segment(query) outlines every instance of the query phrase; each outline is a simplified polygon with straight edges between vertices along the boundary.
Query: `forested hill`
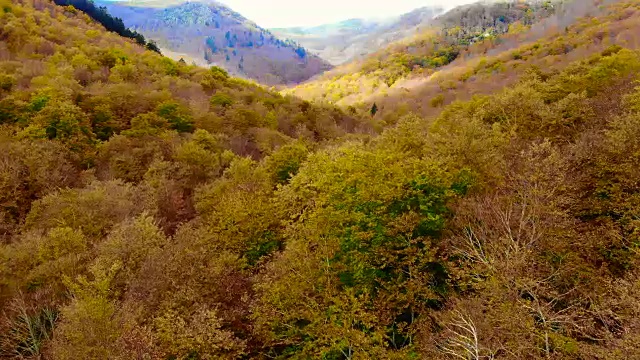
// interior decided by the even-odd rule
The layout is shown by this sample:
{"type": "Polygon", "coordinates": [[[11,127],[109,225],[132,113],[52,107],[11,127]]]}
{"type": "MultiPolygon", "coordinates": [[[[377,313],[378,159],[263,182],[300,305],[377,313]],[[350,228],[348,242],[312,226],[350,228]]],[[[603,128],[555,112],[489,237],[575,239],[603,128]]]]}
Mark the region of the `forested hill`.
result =
{"type": "MultiPolygon", "coordinates": [[[[107,30],[112,31],[124,37],[135,39],[139,44],[147,47],[147,49],[159,52],[161,51],[159,50],[153,41],[147,42],[143,35],[126,27],[121,19],[116,17],[111,16],[105,7],[99,7],[91,0],[55,0],[54,2],[58,5],[72,7],[85,13],[93,19],[104,26],[107,30]]],[[[70,7],[69,11],[73,11],[70,7]]]]}
{"type": "Polygon", "coordinates": [[[253,79],[261,83],[270,85],[299,83],[331,68],[330,64],[313,54],[297,43],[280,39],[221,3],[211,0],[178,1],[167,4],[159,1],[134,2],[116,1],[97,1],[101,6],[105,6],[112,15],[123,19],[125,25],[156,41],[165,54],[177,60],[181,58],[188,62],[204,66],[217,65],[236,75],[253,79]]]}
{"type": "Polygon", "coordinates": [[[534,0],[471,4],[456,8],[434,19],[430,28],[361,60],[337,68],[318,78],[294,88],[291,93],[307,99],[319,100],[369,111],[374,102],[381,111],[380,116],[399,109],[417,111],[425,116],[440,112],[440,104],[469,99],[471,95],[479,93],[489,94],[514,80],[522,70],[522,65],[534,64],[543,68],[566,66],[568,60],[584,57],[585,53],[601,51],[612,42],[631,47],[639,46],[632,35],[639,27],[635,19],[622,19],[601,17],[604,1],[542,1],[534,0]],[[604,40],[598,31],[610,31],[612,35],[604,40]],[[596,16],[598,24],[588,23],[596,16]]]}
{"type": "MultiPolygon", "coordinates": [[[[486,47],[486,59],[465,82],[490,85],[483,95],[448,103],[453,92],[444,91],[433,116],[410,112],[408,104],[381,103],[378,112],[353,107],[347,110],[279,95],[214,67],[205,69],[170,60],[106,29],[85,14],[44,0],[0,0],[0,358],[17,359],[314,359],[330,360],[383,359],[572,359],[628,360],[640,357],[640,51],[634,47],[640,4],[635,0],[595,2],[595,12],[571,19],[569,24],[519,47],[479,42],[460,53],[454,62],[486,47]],[[503,59],[511,74],[507,82],[494,59],[503,59]]],[[[536,39],[535,25],[524,25],[511,39],[536,39]]],[[[407,87],[406,98],[420,96],[407,87]]]]}
{"type": "Polygon", "coordinates": [[[561,2],[533,0],[521,1],[480,2],[455,8],[426,23],[404,38],[383,48],[369,56],[344,65],[294,89],[293,93],[301,97],[317,99],[321,98],[330,102],[345,105],[352,105],[393,88],[400,81],[409,78],[430,76],[449,64],[468,51],[471,45],[495,41],[511,31],[516,32],[554,14],[561,2]]]}

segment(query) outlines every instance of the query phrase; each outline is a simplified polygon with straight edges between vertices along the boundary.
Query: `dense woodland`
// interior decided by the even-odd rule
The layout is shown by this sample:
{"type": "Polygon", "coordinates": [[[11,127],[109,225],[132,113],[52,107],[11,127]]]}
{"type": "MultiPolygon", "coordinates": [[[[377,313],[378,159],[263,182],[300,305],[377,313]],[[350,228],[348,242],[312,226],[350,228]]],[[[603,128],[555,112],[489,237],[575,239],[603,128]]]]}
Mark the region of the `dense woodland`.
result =
{"type": "MultiPolygon", "coordinates": [[[[569,39],[559,36],[534,41],[530,53],[522,52],[510,85],[463,101],[441,101],[432,117],[400,110],[383,115],[354,108],[342,109],[275,93],[258,85],[231,77],[220,68],[205,69],[170,60],[104,28],[86,15],[46,0],[0,0],[0,357],[22,359],[640,359],[640,51],[611,32],[600,34],[610,42],[567,57],[552,68],[533,66],[542,56],[534,48],[564,48],[569,39]]],[[[565,34],[591,34],[623,24],[627,31],[640,16],[640,3],[631,0],[603,3],[598,13],[566,25],[565,34]]],[[[485,65],[506,55],[487,53],[485,65]]]]}

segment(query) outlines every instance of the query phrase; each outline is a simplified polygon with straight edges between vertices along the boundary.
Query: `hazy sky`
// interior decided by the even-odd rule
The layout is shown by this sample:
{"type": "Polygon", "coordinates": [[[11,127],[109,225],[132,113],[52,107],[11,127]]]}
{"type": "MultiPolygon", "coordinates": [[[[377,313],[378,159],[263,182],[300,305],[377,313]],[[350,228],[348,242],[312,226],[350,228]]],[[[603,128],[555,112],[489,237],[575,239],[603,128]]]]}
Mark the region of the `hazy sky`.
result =
{"type": "Polygon", "coordinates": [[[471,3],[475,0],[219,0],[249,19],[254,21],[260,26],[270,28],[277,27],[312,26],[339,21],[351,18],[369,18],[393,16],[408,12],[416,8],[431,5],[441,5],[446,8],[463,3],[471,3]]]}

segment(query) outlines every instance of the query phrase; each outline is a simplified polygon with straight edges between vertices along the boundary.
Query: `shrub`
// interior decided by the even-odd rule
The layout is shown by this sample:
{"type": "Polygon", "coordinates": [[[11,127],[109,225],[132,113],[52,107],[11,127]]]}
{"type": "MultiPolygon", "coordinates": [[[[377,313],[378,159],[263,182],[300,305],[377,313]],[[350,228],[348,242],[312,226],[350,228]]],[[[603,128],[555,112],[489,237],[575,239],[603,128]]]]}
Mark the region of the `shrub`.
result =
{"type": "Polygon", "coordinates": [[[191,115],[187,109],[176,102],[172,101],[168,101],[162,103],[157,106],[156,110],[156,114],[162,117],[168,121],[171,126],[171,128],[179,132],[191,132],[194,130],[193,123],[191,115]]]}
{"type": "Polygon", "coordinates": [[[443,94],[439,94],[431,99],[430,102],[430,106],[435,108],[440,107],[444,105],[445,98],[443,94]]]}
{"type": "Polygon", "coordinates": [[[53,336],[53,330],[59,316],[58,311],[43,304],[38,307],[29,306],[21,296],[13,299],[3,314],[3,318],[0,322],[0,329],[3,333],[0,337],[0,354],[13,358],[38,358],[42,356],[47,341],[51,340],[53,336]]]}
{"type": "Polygon", "coordinates": [[[218,92],[219,93],[217,93],[211,97],[210,102],[212,106],[217,107],[221,107],[225,108],[230,106],[234,103],[232,98],[228,95],[227,94],[218,92]]]}
{"type": "Polygon", "coordinates": [[[301,141],[283,146],[270,155],[266,160],[267,171],[271,174],[272,180],[277,184],[287,184],[291,178],[295,176],[303,162],[304,162],[309,154],[309,150],[301,141]]]}
{"type": "Polygon", "coordinates": [[[0,91],[4,91],[8,92],[12,90],[12,89],[16,84],[16,80],[15,76],[7,74],[0,74],[0,91]]]}
{"type": "Polygon", "coordinates": [[[0,136],[0,233],[11,234],[14,227],[23,221],[31,208],[32,202],[42,198],[61,188],[72,187],[80,183],[80,170],[77,166],[77,159],[62,144],[52,141],[45,140],[31,141],[8,141],[0,136]]]}
{"type": "Polygon", "coordinates": [[[184,316],[173,311],[168,311],[153,321],[157,330],[158,338],[161,347],[169,357],[182,358],[217,359],[236,359],[244,353],[245,343],[234,337],[233,333],[223,329],[223,323],[217,315],[216,310],[201,309],[194,310],[189,316],[184,316]]]}

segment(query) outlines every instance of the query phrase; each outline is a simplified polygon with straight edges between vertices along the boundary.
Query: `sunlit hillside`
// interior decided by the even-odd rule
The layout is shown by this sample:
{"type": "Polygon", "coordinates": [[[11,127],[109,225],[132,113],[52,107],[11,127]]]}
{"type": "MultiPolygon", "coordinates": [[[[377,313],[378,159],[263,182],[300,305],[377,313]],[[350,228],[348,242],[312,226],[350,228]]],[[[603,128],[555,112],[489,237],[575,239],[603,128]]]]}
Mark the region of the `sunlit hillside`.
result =
{"type": "Polygon", "coordinates": [[[442,14],[412,35],[408,36],[365,58],[337,68],[306,84],[302,84],[294,91],[297,95],[308,98],[322,98],[330,102],[341,104],[352,104],[392,88],[400,80],[416,77],[429,77],[468,52],[469,48],[479,43],[493,42],[510,32],[521,32],[527,27],[554,14],[560,5],[559,1],[554,2],[534,0],[520,2],[512,1],[479,3],[463,6],[442,14]]]}
{"type": "Polygon", "coordinates": [[[403,40],[368,58],[338,68],[317,79],[301,85],[287,92],[311,100],[317,100],[345,106],[352,105],[367,112],[376,103],[381,115],[399,110],[404,113],[414,111],[424,115],[432,115],[440,112],[441,105],[468,99],[474,94],[488,94],[514,81],[532,65],[546,70],[561,69],[572,61],[600,51],[613,44],[634,48],[640,46],[636,34],[640,25],[634,16],[627,16],[628,8],[611,1],[590,1],[575,2],[505,2],[487,6],[487,11],[479,4],[458,8],[436,19],[440,25],[403,40]]]}
{"type": "MultiPolygon", "coordinates": [[[[343,108],[282,95],[230,75],[219,67],[202,68],[171,60],[105,29],[76,8],[55,6],[50,0],[0,0],[0,357],[10,359],[314,359],[326,360],[411,359],[567,359],[632,360],[640,357],[640,53],[634,36],[640,5],[636,0],[611,1],[593,6],[588,14],[558,13],[512,21],[506,34],[494,23],[496,34],[485,37],[459,17],[451,17],[446,37],[437,30],[373,56],[378,68],[356,77],[381,76],[399,93],[373,94],[359,107],[343,108]],[[445,47],[426,41],[421,48],[406,44],[432,38],[450,40],[445,47]],[[409,72],[402,69],[405,60],[419,62],[409,72]],[[387,68],[401,71],[399,77],[387,77],[387,68]],[[456,20],[462,29],[451,33],[456,20]]],[[[475,25],[492,19],[479,17],[475,25]]]]}

